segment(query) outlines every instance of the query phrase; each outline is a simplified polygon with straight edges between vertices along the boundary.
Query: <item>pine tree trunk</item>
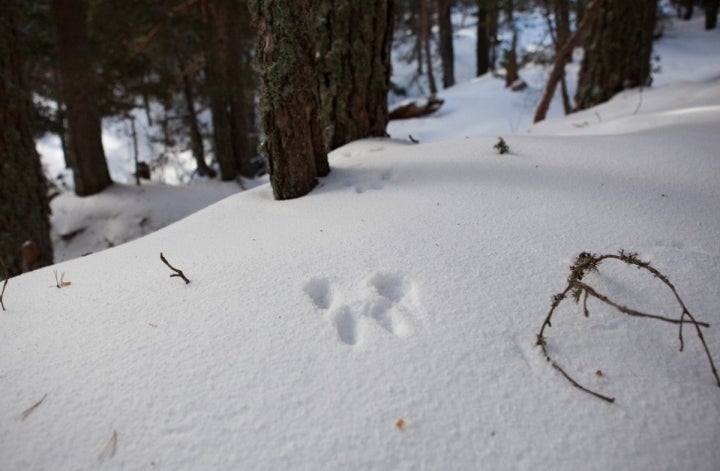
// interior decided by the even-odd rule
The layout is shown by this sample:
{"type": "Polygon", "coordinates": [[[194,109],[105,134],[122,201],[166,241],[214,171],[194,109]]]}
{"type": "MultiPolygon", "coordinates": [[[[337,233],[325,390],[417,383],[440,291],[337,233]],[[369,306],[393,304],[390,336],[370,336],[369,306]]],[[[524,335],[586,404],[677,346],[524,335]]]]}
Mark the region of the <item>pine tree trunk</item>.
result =
{"type": "Polygon", "coordinates": [[[255,112],[254,93],[256,86],[256,79],[251,64],[252,56],[251,52],[254,45],[255,32],[250,23],[247,0],[231,0],[227,25],[227,60],[229,115],[233,150],[236,168],[239,174],[244,177],[251,178],[255,176],[257,170],[252,158],[256,155],[257,141],[253,138],[256,134],[255,125],[255,112]]]}
{"type": "Polygon", "coordinates": [[[61,76],[63,98],[67,108],[69,160],[73,169],[75,184],[75,193],[80,196],[93,195],[112,184],[101,140],[101,120],[97,105],[97,86],[92,66],[93,58],[87,36],[85,10],[82,0],[52,0],[52,8],[56,31],[58,57],[61,76]]]}
{"type": "Polygon", "coordinates": [[[705,30],[712,30],[716,28],[717,24],[717,20],[718,12],[720,5],[720,0],[704,0],[705,16],[705,30]]]}
{"type": "Polygon", "coordinates": [[[352,0],[323,0],[320,12],[321,23],[318,27],[320,67],[319,82],[322,109],[321,113],[324,141],[329,151],[354,140],[374,136],[385,136],[388,119],[387,97],[390,77],[390,53],[393,30],[393,2],[389,0],[369,0],[363,3],[352,0]]]}
{"type": "Polygon", "coordinates": [[[431,27],[432,29],[430,14],[427,4],[427,0],[420,0],[420,12],[422,27],[422,33],[425,59],[426,63],[427,73],[431,97],[437,95],[437,86],[435,80],[433,66],[433,56],[431,50],[431,27]]]}
{"type": "Polygon", "coordinates": [[[437,0],[436,5],[438,17],[439,39],[439,48],[443,71],[443,88],[451,87],[455,84],[454,67],[453,30],[451,18],[451,7],[453,2],[450,0],[437,0]]]}
{"type": "Polygon", "coordinates": [[[511,87],[519,78],[519,67],[517,59],[517,49],[518,33],[513,14],[514,14],[514,0],[505,0],[505,14],[508,27],[512,30],[512,38],[510,48],[504,51],[503,65],[505,69],[506,73],[505,79],[506,87],[511,87]]]}
{"type": "Polygon", "coordinates": [[[476,35],[477,39],[476,48],[476,76],[480,76],[486,73],[490,70],[490,65],[489,61],[491,44],[490,43],[487,25],[488,19],[488,12],[486,6],[486,0],[477,0],[478,9],[477,10],[477,26],[476,35]]]}
{"type": "Polygon", "coordinates": [[[205,160],[204,146],[202,136],[198,122],[192,83],[189,76],[185,72],[185,68],[179,53],[176,53],[179,71],[182,75],[183,89],[183,94],[185,103],[186,111],[184,120],[189,134],[191,151],[196,162],[196,166],[198,175],[213,178],[216,176],[215,170],[208,166],[205,160]]]}
{"type": "Polygon", "coordinates": [[[315,55],[315,3],[311,0],[250,0],[250,9],[258,29],[258,47],[256,59],[260,72],[261,123],[266,137],[263,145],[268,161],[268,171],[275,199],[289,199],[303,196],[311,191],[316,184],[316,177],[328,175],[329,169],[321,128],[319,112],[320,106],[315,55]]]}
{"type": "MultiPolygon", "coordinates": [[[[31,109],[30,92],[22,59],[24,55],[21,49],[21,15],[26,6],[22,0],[3,0],[0,4],[0,255],[11,277],[24,271],[51,264],[53,260],[53,251],[49,234],[49,207],[46,182],[36,150],[31,127],[31,109]],[[23,261],[23,244],[29,241],[25,251],[26,257],[23,261]]],[[[0,277],[4,278],[4,273],[0,273],[0,277]]]]}
{"type": "Polygon", "coordinates": [[[232,132],[229,117],[228,92],[229,87],[227,73],[227,29],[228,13],[226,3],[222,1],[202,0],[200,4],[203,17],[205,21],[205,36],[206,80],[212,118],[214,153],[220,168],[221,181],[231,181],[236,178],[237,172],[232,143],[232,132]]]}
{"type": "Polygon", "coordinates": [[[652,43],[656,18],[656,0],[607,0],[601,14],[594,18],[588,39],[585,45],[585,52],[581,66],[576,97],[577,109],[585,109],[606,101],[622,90],[639,86],[645,86],[650,83],[652,43]]]}

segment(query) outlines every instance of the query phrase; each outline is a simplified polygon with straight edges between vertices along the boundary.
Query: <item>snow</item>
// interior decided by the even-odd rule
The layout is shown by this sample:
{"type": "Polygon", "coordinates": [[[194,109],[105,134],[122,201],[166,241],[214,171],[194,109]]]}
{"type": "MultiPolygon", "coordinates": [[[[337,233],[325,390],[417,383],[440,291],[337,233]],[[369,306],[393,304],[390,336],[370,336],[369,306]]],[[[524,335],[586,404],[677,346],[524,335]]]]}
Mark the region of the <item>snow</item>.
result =
{"type": "MultiPolygon", "coordinates": [[[[642,92],[628,91],[596,109],[543,123],[526,131],[518,104],[532,93],[511,94],[484,77],[444,92],[447,108],[437,116],[392,124],[394,138],[354,142],[330,154],[332,173],[306,198],[276,202],[267,184],[236,194],[137,240],[10,279],[3,299],[8,311],[0,313],[0,469],[602,469],[715,470],[720,460],[720,395],[701,345],[691,328],[685,328],[685,351],[679,353],[677,326],[629,317],[591,300],[589,319],[572,303],[563,304],[546,333],[549,353],[582,384],[617,398],[611,405],[574,388],[547,363],[534,342],[554,294],[564,290],[569,266],[579,252],[634,251],[670,278],[693,316],[712,325],[703,332],[709,349],[720,362],[720,237],[719,81],[720,60],[714,72],[685,58],[684,77],[642,92]],[[159,260],[160,253],[192,280],[187,285],[159,260]],[[512,152],[501,156],[492,148],[501,132],[512,152]],[[495,129],[484,122],[481,110],[498,119],[495,129]],[[57,289],[55,271],[72,284],[57,289]],[[517,122],[517,135],[507,131],[510,122],[517,122]],[[22,413],[45,397],[23,420],[22,413]],[[404,140],[411,133],[421,144],[404,140]]],[[[87,208],[59,199],[57,207],[104,212],[126,200],[150,213],[117,209],[117,222],[137,233],[140,219],[166,213],[189,214],[188,200],[199,198],[191,187],[162,198],[156,186],[119,186],[106,194],[82,200],[87,208]]],[[[655,278],[608,261],[586,280],[602,293],[640,310],[679,318],[676,302],[655,278]]],[[[701,23],[676,24],[675,34],[657,45],[663,62],[672,64],[673,56],[701,23]]],[[[92,222],[86,216],[56,214],[53,223],[58,234],[92,222]]],[[[718,32],[704,33],[708,44],[717,44],[718,32]]]]}

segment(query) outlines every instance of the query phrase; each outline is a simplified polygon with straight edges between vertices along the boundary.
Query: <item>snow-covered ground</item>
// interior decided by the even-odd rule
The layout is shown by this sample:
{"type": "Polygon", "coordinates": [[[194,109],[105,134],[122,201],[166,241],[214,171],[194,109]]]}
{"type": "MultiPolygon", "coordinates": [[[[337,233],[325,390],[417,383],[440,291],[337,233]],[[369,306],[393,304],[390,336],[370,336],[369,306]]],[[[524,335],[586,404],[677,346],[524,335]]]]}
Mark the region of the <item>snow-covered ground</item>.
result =
{"type": "MultiPolygon", "coordinates": [[[[563,304],[546,333],[548,352],[580,383],[617,399],[610,405],[575,388],[547,363],[535,343],[554,294],[564,290],[569,266],[579,252],[635,251],[670,278],[693,316],[712,325],[703,331],[709,349],[720,362],[720,83],[719,31],[703,32],[700,20],[677,25],[656,47],[663,67],[653,89],[626,92],[598,108],[529,128],[533,106],[519,106],[533,91],[513,95],[485,77],[444,92],[447,103],[438,116],[391,124],[392,139],[362,140],[332,152],[332,172],[308,197],[277,203],[267,185],[236,194],[139,240],[10,279],[3,300],[8,311],[0,312],[0,469],[8,469],[667,469],[717,470],[720,457],[720,393],[697,335],[686,326],[684,352],[679,352],[677,325],[632,318],[591,300],[589,319],[573,303],[563,304]],[[192,281],[186,285],[160,261],[160,252],[192,281]],[[501,155],[493,148],[502,134],[512,153],[501,155]],[[57,289],[54,272],[71,284],[57,289]],[[407,133],[422,141],[411,145],[407,133]],[[482,111],[497,125],[486,124],[482,111]]],[[[603,294],[642,311],[680,318],[677,303],[655,278],[608,261],[585,280],[603,294]]],[[[104,199],[131,193],[132,187],[119,187],[104,199]]],[[[187,204],[179,194],[167,206],[187,204]]]]}

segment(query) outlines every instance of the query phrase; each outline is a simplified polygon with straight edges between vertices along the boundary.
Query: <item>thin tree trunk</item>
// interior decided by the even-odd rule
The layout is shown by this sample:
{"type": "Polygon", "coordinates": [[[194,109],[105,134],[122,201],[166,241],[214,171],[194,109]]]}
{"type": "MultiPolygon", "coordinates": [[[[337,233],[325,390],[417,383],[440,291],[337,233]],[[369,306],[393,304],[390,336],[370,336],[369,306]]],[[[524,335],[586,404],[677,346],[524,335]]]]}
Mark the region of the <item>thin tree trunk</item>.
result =
{"type": "Polygon", "coordinates": [[[490,43],[487,25],[488,21],[488,11],[486,7],[487,0],[477,0],[477,26],[476,35],[477,39],[476,48],[476,76],[480,76],[486,73],[490,70],[490,65],[489,61],[491,44],[490,43]]]}
{"type": "Polygon", "coordinates": [[[25,2],[18,0],[3,0],[0,4],[0,200],[0,256],[12,277],[23,271],[51,264],[53,260],[53,249],[49,234],[49,202],[47,196],[47,185],[35,147],[31,125],[31,93],[26,74],[21,41],[22,15],[26,7],[25,2]]]}
{"type": "Polygon", "coordinates": [[[704,0],[705,16],[705,30],[712,30],[716,28],[717,24],[717,20],[718,12],[720,5],[720,0],[704,0]]]}
{"type": "Polygon", "coordinates": [[[438,18],[439,38],[439,48],[443,71],[443,88],[451,87],[455,84],[454,67],[453,30],[451,18],[451,7],[453,2],[450,0],[437,0],[436,5],[438,18]]]}
{"type": "Polygon", "coordinates": [[[189,76],[185,72],[185,67],[178,52],[176,51],[177,62],[183,85],[183,94],[186,110],[184,120],[189,134],[191,151],[196,162],[196,166],[198,175],[213,178],[218,174],[206,164],[205,157],[203,139],[198,122],[192,83],[189,76]]]}
{"type": "Polygon", "coordinates": [[[564,75],[564,68],[567,62],[567,59],[581,39],[588,31],[592,25],[595,17],[599,15],[604,4],[605,0],[595,0],[575,31],[565,42],[565,43],[556,54],[555,61],[542,97],[535,114],[534,123],[544,120],[555,92],[557,83],[564,75]]]}
{"type": "Polygon", "coordinates": [[[232,135],[227,98],[229,88],[227,74],[227,14],[227,6],[223,1],[204,0],[200,2],[201,10],[205,23],[205,35],[206,78],[212,117],[213,138],[215,158],[219,164],[222,181],[230,181],[235,179],[237,175],[237,170],[234,157],[232,141],[232,135]]]}
{"type": "Polygon", "coordinates": [[[255,128],[255,110],[254,95],[256,78],[251,66],[253,41],[255,32],[250,23],[247,0],[231,0],[227,25],[227,48],[226,52],[227,62],[229,118],[233,151],[235,163],[238,173],[244,177],[251,178],[255,176],[257,170],[252,162],[256,152],[257,142],[251,137],[257,134],[255,128]]]}
{"type": "Polygon", "coordinates": [[[509,26],[512,32],[512,37],[510,49],[504,51],[504,65],[506,72],[505,83],[506,81],[506,88],[512,86],[519,78],[519,68],[517,58],[517,49],[518,33],[514,18],[514,0],[505,0],[506,11],[505,12],[507,25],[509,26]]]}
{"type": "Polygon", "coordinates": [[[433,59],[431,52],[431,26],[430,15],[427,4],[427,0],[419,0],[421,5],[420,9],[422,28],[423,43],[426,62],[427,73],[431,96],[435,96],[437,93],[437,86],[435,80],[434,73],[432,65],[433,59]]]}
{"type": "Polygon", "coordinates": [[[258,48],[256,58],[260,71],[261,122],[266,138],[263,145],[268,161],[268,171],[275,199],[287,199],[300,197],[310,192],[317,182],[315,177],[328,175],[329,169],[319,116],[320,100],[317,82],[317,67],[315,61],[314,21],[316,17],[315,2],[308,0],[250,0],[250,9],[258,29],[258,48]]]}
{"type": "Polygon", "coordinates": [[[86,29],[85,9],[82,0],[52,0],[52,9],[55,22],[59,65],[60,66],[63,97],[67,107],[70,159],[73,170],[75,183],[75,193],[80,196],[92,195],[101,191],[112,183],[102,145],[101,136],[101,120],[97,105],[97,86],[92,68],[93,59],[86,29]]]}
{"type": "Polygon", "coordinates": [[[694,0],[684,0],[684,10],[682,15],[682,19],[687,21],[691,19],[693,14],[694,2],[694,0]]]}

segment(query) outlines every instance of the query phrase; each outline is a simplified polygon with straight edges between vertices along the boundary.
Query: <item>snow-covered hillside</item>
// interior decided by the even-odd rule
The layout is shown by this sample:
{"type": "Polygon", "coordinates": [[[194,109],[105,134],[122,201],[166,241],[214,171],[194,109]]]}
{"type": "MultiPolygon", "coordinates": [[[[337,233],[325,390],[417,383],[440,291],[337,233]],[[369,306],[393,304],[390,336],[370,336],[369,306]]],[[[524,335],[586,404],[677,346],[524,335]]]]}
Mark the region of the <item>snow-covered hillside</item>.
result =
{"type": "MultiPolygon", "coordinates": [[[[684,60],[693,83],[668,83],[642,92],[629,91],[600,107],[512,134],[486,125],[477,113],[490,93],[519,99],[483,78],[447,92],[448,108],[437,117],[392,125],[393,139],[362,140],[332,152],[332,172],[308,197],[277,203],[267,185],[236,194],[139,240],[10,279],[3,298],[7,311],[0,313],[0,469],[538,469],[717,469],[720,457],[720,392],[694,329],[685,326],[685,349],[679,353],[678,326],[647,319],[634,319],[591,299],[589,319],[572,303],[563,304],[546,333],[547,350],[579,383],[617,399],[610,405],[575,388],[545,361],[535,339],[554,295],[566,287],[568,267],[582,250],[595,253],[637,252],[671,279],[693,316],[712,325],[702,330],[709,349],[720,362],[720,133],[720,63],[714,53],[715,73],[704,62],[693,67],[690,55],[672,59],[692,41],[717,45],[719,32],[701,32],[699,23],[681,24],[658,47],[662,63],[684,60]],[[186,285],[160,261],[160,252],[192,281],[186,285]],[[501,156],[493,147],[501,133],[512,151],[501,156]],[[71,284],[57,289],[54,272],[71,284]],[[405,140],[406,133],[420,139],[420,145],[405,140]],[[466,97],[453,103],[453,92],[466,97]]],[[[607,261],[585,280],[603,294],[641,311],[680,318],[675,300],[653,276],[607,261]]]]}

